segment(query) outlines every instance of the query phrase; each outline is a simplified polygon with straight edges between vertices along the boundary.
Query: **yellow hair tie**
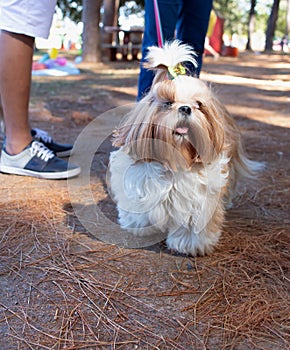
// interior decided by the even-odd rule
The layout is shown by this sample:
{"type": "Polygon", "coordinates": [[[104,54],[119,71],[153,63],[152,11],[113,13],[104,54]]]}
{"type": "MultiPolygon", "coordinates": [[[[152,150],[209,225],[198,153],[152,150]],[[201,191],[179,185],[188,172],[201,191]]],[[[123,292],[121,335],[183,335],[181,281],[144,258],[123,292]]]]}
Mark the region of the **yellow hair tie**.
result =
{"type": "Polygon", "coordinates": [[[186,74],[186,70],[182,64],[178,63],[177,65],[173,67],[171,66],[168,67],[169,78],[172,80],[176,78],[179,75],[184,75],[186,74]]]}

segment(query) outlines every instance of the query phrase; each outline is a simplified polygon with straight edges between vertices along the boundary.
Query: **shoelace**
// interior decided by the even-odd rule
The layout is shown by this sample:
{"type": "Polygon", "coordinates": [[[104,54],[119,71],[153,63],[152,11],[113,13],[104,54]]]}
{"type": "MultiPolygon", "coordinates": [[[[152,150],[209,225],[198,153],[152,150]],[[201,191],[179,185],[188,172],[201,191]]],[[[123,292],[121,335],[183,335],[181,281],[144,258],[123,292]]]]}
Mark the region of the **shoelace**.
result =
{"type": "Polygon", "coordinates": [[[34,130],[35,134],[33,137],[36,139],[40,141],[42,140],[43,142],[50,143],[52,142],[52,138],[46,131],[36,128],[32,129],[34,130]]]}
{"type": "Polygon", "coordinates": [[[46,162],[55,156],[53,152],[46,147],[41,143],[36,141],[33,141],[31,145],[30,151],[32,156],[36,156],[35,155],[40,158],[46,162]]]}

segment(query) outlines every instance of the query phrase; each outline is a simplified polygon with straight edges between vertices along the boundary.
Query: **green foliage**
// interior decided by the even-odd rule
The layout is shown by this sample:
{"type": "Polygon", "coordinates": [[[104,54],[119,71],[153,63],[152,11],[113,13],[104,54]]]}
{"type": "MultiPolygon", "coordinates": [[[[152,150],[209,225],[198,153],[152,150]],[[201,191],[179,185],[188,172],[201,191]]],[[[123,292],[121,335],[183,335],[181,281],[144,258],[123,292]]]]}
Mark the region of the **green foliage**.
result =
{"type": "Polygon", "coordinates": [[[142,14],[142,10],[144,9],[144,5],[142,4],[138,4],[137,1],[123,1],[123,4],[120,4],[120,8],[122,8],[122,14],[127,17],[128,16],[132,14],[142,14]]]}
{"type": "Polygon", "coordinates": [[[81,20],[82,2],[84,1],[80,0],[57,0],[57,6],[61,9],[63,16],[64,17],[68,17],[72,20],[76,22],[80,22],[81,20]]]}
{"type": "Polygon", "coordinates": [[[214,5],[213,3],[214,8],[221,17],[225,19],[224,26],[224,32],[230,35],[234,33],[242,34],[245,32],[247,23],[247,13],[249,9],[248,3],[246,9],[241,10],[238,5],[237,0],[214,0],[214,5]]]}
{"type": "MultiPolygon", "coordinates": [[[[61,10],[64,17],[68,17],[72,20],[76,22],[77,22],[81,21],[81,17],[82,7],[83,0],[57,0],[57,5],[60,9],[61,10]]],[[[131,13],[136,12],[138,12],[144,8],[144,0],[135,0],[136,5],[127,10],[131,13]]],[[[120,7],[125,5],[126,2],[130,2],[130,0],[120,0],[120,7]]]]}
{"type": "MultiPolygon", "coordinates": [[[[246,35],[248,27],[249,12],[251,3],[251,0],[214,0],[214,8],[219,14],[219,15],[225,19],[224,32],[230,35],[234,33],[246,35]]],[[[273,0],[257,0],[257,4],[255,10],[255,31],[265,32],[267,27],[267,23],[273,2],[273,0]]],[[[287,0],[281,0],[278,19],[276,29],[276,35],[279,36],[283,35],[285,33],[286,23],[286,10],[287,0]]]]}
{"type": "Polygon", "coordinates": [[[287,28],[286,20],[287,14],[287,1],[281,1],[280,5],[279,10],[276,28],[275,35],[275,37],[279,37],[281,38],[286,34],[287,28]]]}
{"type": "MultiPolygon", "coordinates": [[[[134,0],[137,5],[141,6],[141,8],[144,8],[144,0],[134,0]]],[[[120,0],[120,7],[125,5],[125,3],[131,1],[129,0],[120,0]]]]}

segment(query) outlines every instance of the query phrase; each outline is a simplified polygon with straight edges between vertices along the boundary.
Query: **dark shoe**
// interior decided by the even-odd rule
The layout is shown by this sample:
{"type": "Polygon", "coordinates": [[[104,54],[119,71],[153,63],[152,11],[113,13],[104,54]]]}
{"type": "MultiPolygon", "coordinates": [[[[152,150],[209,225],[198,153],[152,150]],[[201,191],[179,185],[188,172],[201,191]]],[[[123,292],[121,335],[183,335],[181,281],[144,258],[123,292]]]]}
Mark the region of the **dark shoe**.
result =
{"type": "Polygon", "coordinates": [[[80,167],[71,164],[55,156],[54,152],[49,149],[41,143],[34,140],[23,151],[16,155],[9,155],[3,147],[0,160],[0,171],[4,173],[36,177],[47,179],[61,179],[70,178],[78,175],[81,171],[80,167]]]}
{"type": "Polygon", "coordinates": [[[37,128],[33,128],[31,131],[31,134],[34,139],[34,140],[38,141],[42,143],[53,152],[58,157],[67,157],[71,155],[71,150],[72,152],[73,145],[69,144],[61,144],[55,143],[50,135],[45,131],[37,128]]]}

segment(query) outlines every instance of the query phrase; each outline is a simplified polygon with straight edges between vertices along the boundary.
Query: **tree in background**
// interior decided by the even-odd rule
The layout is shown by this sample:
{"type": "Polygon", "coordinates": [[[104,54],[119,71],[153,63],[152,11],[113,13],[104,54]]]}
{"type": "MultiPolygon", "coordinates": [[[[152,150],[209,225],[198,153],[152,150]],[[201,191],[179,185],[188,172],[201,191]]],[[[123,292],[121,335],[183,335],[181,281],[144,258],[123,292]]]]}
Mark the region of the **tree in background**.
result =
{"type": "MultiPolygon", "coordinates": [[[[118,24],[118,11],[120,3],[120,0],[104,0],[103,3],[103,17],[102,19],[103,27],[110,26],[117,26],[118,24]]],[[[111,35],[105,35],[103,38],[105,39],[104,43],[110,43],[112,38],[111,39],[111,35]],[[110,41],[105,41],[108,37],[110,41]]]]}
{"type": "Polygon", "coordinates": [[[100,9],[102,4],[102,0],[83,0],[82,19],[84,25],[83,30],[83,36],[82,55],[83,61],[88,62],[97,62],[101,61],[100,40],[100,32],[99,28],[100,18],[100,9]]]}
{"type": "Polygon", "coordinates": [[[273,3],[270,15],[268,21],[266,33],[266,38],[265,51],[270,51],[272,50],[273,42],[275,31],[277,21],[278,17],[279,8],[280,0],[274,0],[273,3]]]}
{"type": "Polygon", "coordinates": [[[246,50],[252,50],[252,37],[254,33],[255,29],[255,21],[256,13],[255,9],[257,1],[255,0],[251,0],[251,5],[249,13],[248,28],[247,42],[246,46],[246,50]]]}

